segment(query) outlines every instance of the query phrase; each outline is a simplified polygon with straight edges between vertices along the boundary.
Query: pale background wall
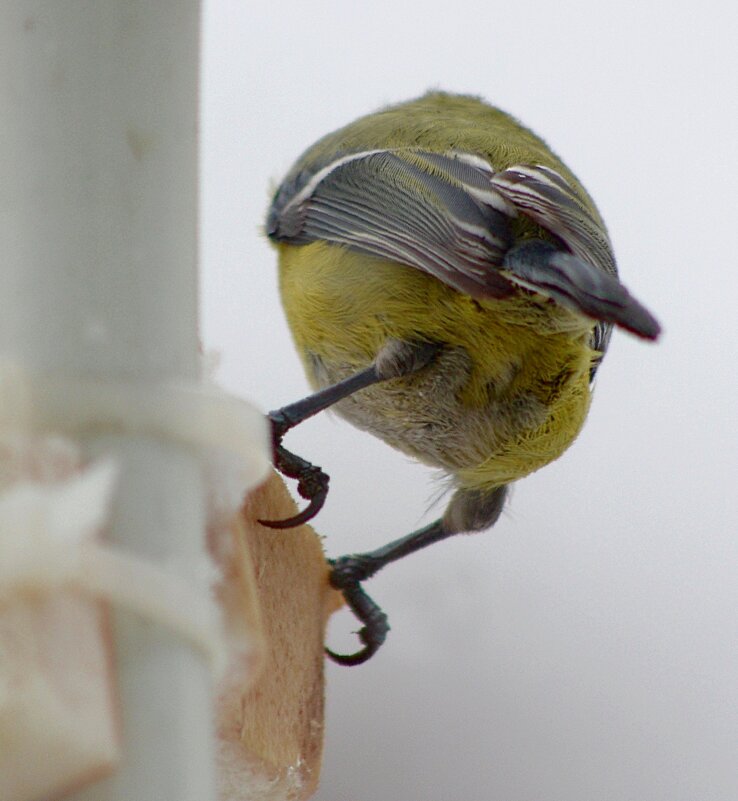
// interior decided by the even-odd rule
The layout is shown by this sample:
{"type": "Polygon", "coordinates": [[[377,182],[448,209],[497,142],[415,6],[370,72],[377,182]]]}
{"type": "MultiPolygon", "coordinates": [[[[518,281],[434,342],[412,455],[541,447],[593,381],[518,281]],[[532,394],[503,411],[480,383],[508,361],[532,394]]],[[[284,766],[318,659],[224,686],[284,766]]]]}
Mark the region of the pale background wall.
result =
{"type": "MultiPolygon", "coordinates": [[[[657,347],[617,334],[601,371],[590,420],[577,443],[560,461],[517,485],[508,512],[492,532],[448,542],[388,570],[367,586],[391,616],[393,629],[386,647],[364,668],[328,670],[328,735],[321,801],[470,801],[734,801],[738,796],[737,582],[738,372],[735,365],[738,255],[736,250],[738,27],[734,2],[486,2],[257,2],[214,0],[206,3],[203,151],[203,342],[221,353],[220,382],[266,409],[300,398],[307,389],[279,307],[273,256],[260,230],[270,191],[296,156],[319,136],[383,104],[415,96],[430,87],[480,94],[516,115],[547,138],[590,188],[609,226],[626,284],[661,317],[666,333],[657,347]]],[[[332,492],[317,524],[332,555],[377,545],[420,524],[436,491],[430,472],[326,415],[290,435],[288,445],[332,473],[332,492]]],[[[329,640],[338,649],[353,647],[349,616],[335,621],[329,640]]]]}

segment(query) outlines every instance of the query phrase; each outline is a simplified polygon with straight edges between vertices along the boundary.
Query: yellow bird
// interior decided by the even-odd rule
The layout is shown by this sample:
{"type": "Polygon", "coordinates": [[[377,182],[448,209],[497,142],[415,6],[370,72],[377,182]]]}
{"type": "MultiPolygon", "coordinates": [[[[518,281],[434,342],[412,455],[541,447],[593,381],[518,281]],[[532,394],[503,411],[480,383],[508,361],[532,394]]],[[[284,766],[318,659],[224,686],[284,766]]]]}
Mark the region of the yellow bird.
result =
{"type": "Polygon", "coordinates": [[[345,656],[327,652],[335,661],[353,665],[368,659],[384,640],[389,627],[385,615],[360,584],[387,563],[458,532],[486,530],[500,517],[509,484],[558,458],[577,437],[589,409],[591,381],[606,350],[613,324],[649,340],[659,336],[657,320],[619,283],[612,247],[601,216],[581,183],[541,139],[510,116],[477,98],[435,92],[362,118],[318,141],[299,158],[276,192],[268,214],[267,231],[278,251],[280,289],[287,320],[315,395],[271,413],[277,468],[300,481],[299,492],[312,502],[300,516],[270,524],[279,528],[306,521],[323,505],[328,477],[318,468],[286,450],[281,443],[286,430],[330,405],[349,422],[449,476],[455,491],[441,519],[378,550],[333,561],[331,580],[363,623],[361,651],[345,656]]]}

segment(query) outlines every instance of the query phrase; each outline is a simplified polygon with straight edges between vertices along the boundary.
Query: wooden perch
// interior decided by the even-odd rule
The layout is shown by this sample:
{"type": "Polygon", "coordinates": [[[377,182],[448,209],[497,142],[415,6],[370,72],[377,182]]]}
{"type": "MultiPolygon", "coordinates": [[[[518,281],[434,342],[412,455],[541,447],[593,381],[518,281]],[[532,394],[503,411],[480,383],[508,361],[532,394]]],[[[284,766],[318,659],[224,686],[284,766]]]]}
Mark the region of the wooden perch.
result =
{"type": "Polygon", "coordinates": [[[273,475],[250,495],[229,532],[209,533],[209,547],[223,575],[216,592],[224,612],[231,659],[219,687],[217,703],[218,774],[220,801],[232,801],[243,798],[256,799],[309,798],[318,786],[323,737],[324,667],[323,646],[326,620],[343,603],[339,594],[329,586],[324,553],[318,536],[309,525],[278,532],[258,524],[258,519],[283,519],[295,514],[296,507],[279,476],[273,475]],[[252,648],[243,649],[246,633],[252,648]]]}

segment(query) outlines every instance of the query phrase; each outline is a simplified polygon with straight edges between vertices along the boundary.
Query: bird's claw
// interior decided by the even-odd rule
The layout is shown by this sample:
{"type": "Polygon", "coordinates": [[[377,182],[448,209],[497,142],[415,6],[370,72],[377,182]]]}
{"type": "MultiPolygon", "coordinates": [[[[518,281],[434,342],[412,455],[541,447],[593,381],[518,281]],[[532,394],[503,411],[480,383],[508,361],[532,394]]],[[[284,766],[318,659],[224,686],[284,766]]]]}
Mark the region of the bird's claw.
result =
{"type": "Polygon", "coordinates": [[[374,573],[374,566],[368,557],[357,555],[328,561],[332,568],[329,580],[332,586],[341,592],[346,603],[360,622],[365,625],[356,633],[365,647],[352,654],[339,654],[326,647],[325,652],[330,659],[340,665],[353,666],[365,662],[373,656],[385,640],[390,628],[386,614],[382,610],[362,588],[361,581],[374,573]]]}
{"type": "Polygon", "coordinates": [[[335,663],[344,666],[355,666],[363,663],[369,660],[378,649],[381,643],[377,644],[370,643],[368,630],[365,626],[356,633],[360,639],[366,646],[353,654],[339,654],[326,647],[324,650],[326,655],[335,663]]]}
{"type": "Polygon", "coordinates": [[[298,479],[298,494],[309,501],[308,506],[292,517],[282,520],[259,520],[258,522],[267,527],[275,529],[286,529],[306,523],[317,515],[324,505],[328,491],[330,477],[319,467],[285,449],[281,444],[281,439],[286,430],[286,421],[274,412],[268,416],[272,423],[273,449],[273,460],[275,468],[288,478],[298,479]]]}

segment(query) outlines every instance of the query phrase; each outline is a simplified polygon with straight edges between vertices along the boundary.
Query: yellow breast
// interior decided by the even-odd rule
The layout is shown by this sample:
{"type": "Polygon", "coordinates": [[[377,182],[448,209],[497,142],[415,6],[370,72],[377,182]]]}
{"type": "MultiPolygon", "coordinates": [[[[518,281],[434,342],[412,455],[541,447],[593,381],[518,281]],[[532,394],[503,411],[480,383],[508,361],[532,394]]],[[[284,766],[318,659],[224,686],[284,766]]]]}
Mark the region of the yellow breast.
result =
{"type": "Polygon", "coordinates": [[[434,363],[417,374],[371,387],[340,403],[336,410],[351,422],[426,463],[450,471],[462,487],[490,488],[514,481],[557,458],[571,444],[583,424],[589,404],[589,372],[595,353],[587,346],[593,323],[521,289],[505,299],[476,301],[415,268],[383,261],[319,241],[303,246],[279,245],[280,288],[287,319],[311,383],[316,387],[329,385],[369,365],[389,338],[442,343],[445,347],[434,363]]]}

